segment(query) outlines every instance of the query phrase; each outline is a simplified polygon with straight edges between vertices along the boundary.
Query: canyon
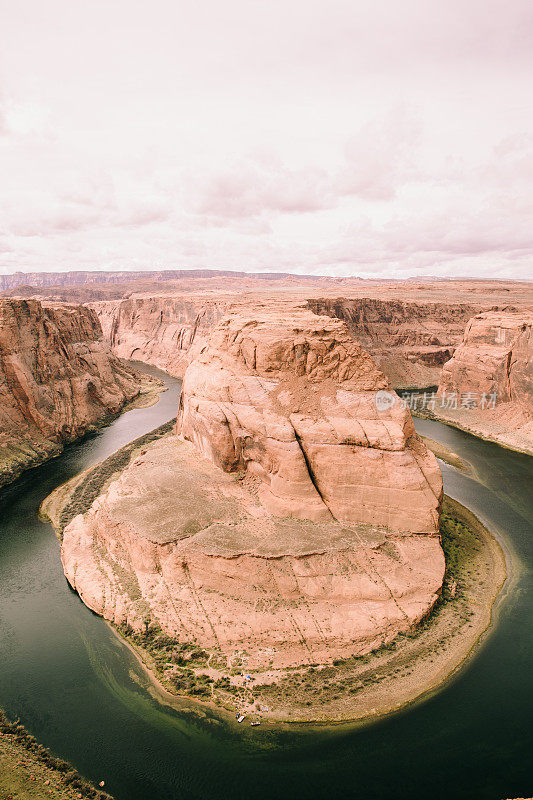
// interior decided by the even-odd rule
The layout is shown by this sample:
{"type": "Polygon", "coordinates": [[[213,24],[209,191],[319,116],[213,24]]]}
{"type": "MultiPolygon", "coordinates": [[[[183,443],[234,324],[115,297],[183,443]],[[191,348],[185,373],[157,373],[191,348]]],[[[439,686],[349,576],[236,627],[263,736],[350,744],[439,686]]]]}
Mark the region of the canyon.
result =
{"type": "Polygon", "coordinates": [[[285,310],[272,309],[224,316],[185,372],[176,431],[134,451],[127,467],[114,473],[87,508],[82,508],[62,529],[61,557],[67,579],[90,608],[113,622],[141,632],[148,624],[212,653],[223,673],[244,660],[247,670],[281,669],[368,653],[418,624],[431,610],[440,594],[445,566],[438,533],[443,481],[436,461],[415,432],[407,409],[377,409],[376,393],[388,391],[388,381],[365,351],[356,343],[343,322],[301,310],[288,317],[285,310]]]}
{"type": "Polygon", "coordinates": [[[395,388],[402,389],[427,387],[438,384],[443,364],[449,360],[462,336],[466,324],[476,312],[476,305],[461,303],[420,303],[398,300],[382,300],[375,298],[320,298],[309,300],[308,305],[316,314],[325,314],[345,321],[355,338],[369,351],[395,388]]]}
{"type": "MultiPolygon", "coordinates": [[[[269,307],[272,303],[284,306],[288,315],[304,309],[344,321],[353,337],[369,352],[396,392],[434,390],[447,391],[449,376],[461,370],[459,397],[479,392],[479,371],[486,370],[486,385],[491,384],[491,362],[482,353],[488,341],[468,340],[469,322],[480,314],[509,315],[520,325],[531,319],[533,295],[530,283],[464,280],[445,281],[431,280],[402,282],[275,273],[251,274],[209,270],[169,270],[152,272],[52,273],[3,276],[4,295],[37,298],[53,303],[80,302],[95,311],[114,354],[120,358],[144,361],[180,378],[223,314],[269,307]]],[[[449,409],[439,398],[421,411],[517,450],[533,452],[533,398],[530,379],[522,386],[520,402],[505,400],[505,393],[497,392],[499,409],[461,406],[449,409]]],[[[521,348],[530,348],[530,337],[523,336],[521,348]]],[[[523,358],[531,360],[530,349],[523,358]]]]}
{"type": "Polygon", "coordinates": [[[138,374],[118,359],[104,340],[101,327],[96,314],[88,308],[80,306],[50,306],[34,300],[0,300],[0,486],[13,480],[24,470],[60,453],[65,444],[93,430],[107,418],[119,411],[141,391],[143,382],[138,374]]]}
{"type": "MultiPolygon", "coordinates": [[[[440,388],[440,395],[454,391],[458,397],[457,409],[450,409],[440,399],[430,405],[431,415],[507,446],[533,453],[533,393],[531,375],[531,305],[496,307],[480,312],[478,303],[414,302],[403,299],[381,299],[374,297],[320,297],[303,299],[300,294],[245,293],[241,296],[234,294],[190,292],[186,294],[138,295],[123,300],[92,302],[88,304],[97,313],[114,353],[122,358],[146,361],[176,376],[183,376],[189,362],[205,343],[209,333],[225,313],[239,313],[251,308],[264,309],[277,304],[288,315],[305,309],[343,321],[353,337],[372,357],[397,392],[440,388]],[[504,371],[509,360],[512,367],[512,377],[506,382],[493,376],[494,369],[504,371]],[[497,410],[481,400],[484,392],[496,395],[497,410]],[[461,398],[478,395],[478,405],[461,403],[461,398]],[[508,338],[520,334],[515,344],[508,338]]],[[[524,301],[531,301],[531,297],[525,294],[524,301]]]]}
{"type": "Polygon", "coordinates": [[[232,303],[231,298],[213,299],[183,295],[174,297],[158,296],[142,296],[116,301],[93,302],[89,304],[99,318],[103,332],[115,355],[124,359],[142,361],[153,365],[174,376],[183,377],[193,345],[200,346],[210,331],[232,303]]]}
{"type": "Polygon", "coordinates": [[[533,311],[509,309],[479,313],[469,321],[463,337],[452,358],[444,364],[439,385],[436,409],[438,416],[478,435],[489,438],[514,449],[533,452],[533,311]]]}
{"type": "Polygon", "coordinates": [[[240,299],[238,294],[220,294],[215,297],[198,293],[178,295],[148,295],[139,293],[134,297],[121,300],[89,302],[89,306],[95,310],[115,354],[123,358],[143,360],[176,375],[182,376],[189,360],[189,348],[202,341],[226,311],[243,307],[265,307],[271,302],[285,302],[289,314],[297,308],[307,308],[319,315],[328,315],[346,322],[349,330],[359,343],[371,354],[394,387],[399,389],[422,388],[438,384],[443,364],[450,358],[463,333],[467,322],[478,311],[476,306],[465,304],[420,304],[397,300],[378,300],[374,298],[318,298],[305,301],[295,297],[281,300],[277,297],[254,295],[240,299]]]}
{"type": "MultiPolygon", "coordinates": [[[[165,685],[231,703],[232,692],[247,692],[241,676],[249,669],[273,708],[274,720],[290,717],[290,672],[336,667],[357,664],[400,648],[398,658],[417,658],[427,645],[398,645],[403,640],[441,644],[446,629],[455,649],[437,669],[450,670],[477,639],[465,628],[468,615],[450,609],[443,598],[453,597],[456,581],[447,574],[441,534],[461,529],[461,510],[454,507],[442,517],[442,478],[436,458],[415,431],[410,411],[393,390],[436,387],[436,401],[450,394],[496,394],[522,443],[531,435],[530,315],[527,293],[517,305],[484,307],[493,287],[468,285],[451,297],[438,285],[390,286],[339,287],[319,278],[312,292],[306,280],[255,277],[232,291],[215,288],[222,279],[201,275],[177,290],[178,278],[150,290],[145,279],[105,284],[63,284],[63,298],[83,297],[82,306],[58,299],[56,286],[16,287],[7,293],[33,294],[2,299],[2,363],[7,414],[2,424],[5,481],[59,451],[64,444],[94,429],[143,390],[140,377],[124,360],[144,361],[184,380],[175,427],[154,433],[60,487],[43,505],[42,512],[52,520],[61,539],[61,559],[67,580],[88,607],[114,624],[136,644],[166,643],[157,655],[157,673],[165,685]]],[[[504,563],[482,530],[479,568],[485,579],[491,570],[498,578],[480,606],[476,638],[486,629],[489,608],[505,574],[504,563]]],[[[347,719],[353,710],[350,695],[344,692],[321,705],[320,719],[347,719]]],[[[359,694],[358,714],[371,714],[376,695],[367,689],[359,694]]],[[[415,681],[400,689],[405,702],[419,694],[423,686],[415,681]]],[[[300,700],[298,719],[318,719],[309,701],[300,700]]],[[[428,663],[427,687],[438,680],[428,663]]],[[[345,667],[347,686],[359,673],[345,667]]],[[[309,679],[314,698],[322,681],[309,679]]],[[[386,688],[379,707],[391,708],[386,688]]],[[[512,300],[520,299],[520,287],[511,287],[512,300]]]]}

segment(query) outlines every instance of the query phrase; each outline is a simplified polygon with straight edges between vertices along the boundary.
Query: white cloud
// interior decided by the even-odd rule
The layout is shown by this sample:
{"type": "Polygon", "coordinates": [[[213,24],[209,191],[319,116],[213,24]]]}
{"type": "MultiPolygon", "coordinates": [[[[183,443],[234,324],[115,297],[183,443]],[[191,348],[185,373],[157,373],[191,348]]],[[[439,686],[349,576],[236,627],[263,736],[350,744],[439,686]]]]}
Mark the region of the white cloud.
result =
{"type": "Polygon", "coordinates": [[[527,132],[531,122],[530,82],[533,6],[525,0],[450,0],[445,4],[376,0],[372,4],[355,0],[273,0],[268,4],[250,4],[244,0],[140,3],[121,0],[80,5],[61,0],[22,0],[5,15],[4,45],[0,60],[3,88],[0,100],[0,270],[146,266],[225,267],[331,272],[364,271],[369,274],[408,274],[410,270],[447,273],[471,268],[477,274],[522,276],[530,264],[533,151],[527,132]]]}

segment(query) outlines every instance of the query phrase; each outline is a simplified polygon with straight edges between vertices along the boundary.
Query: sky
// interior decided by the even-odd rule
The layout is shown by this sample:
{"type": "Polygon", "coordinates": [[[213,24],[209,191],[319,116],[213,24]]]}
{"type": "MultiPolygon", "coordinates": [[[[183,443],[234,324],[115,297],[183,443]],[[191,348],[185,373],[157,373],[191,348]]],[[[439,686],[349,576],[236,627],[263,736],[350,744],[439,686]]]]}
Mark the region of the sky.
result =
{"type": "Polygon", "coordinates": [[[0,0],[0,272],[87,269],[216,268],[368,277],[459,276],[533,278],[533,0],[167,0],[0,0]]]}

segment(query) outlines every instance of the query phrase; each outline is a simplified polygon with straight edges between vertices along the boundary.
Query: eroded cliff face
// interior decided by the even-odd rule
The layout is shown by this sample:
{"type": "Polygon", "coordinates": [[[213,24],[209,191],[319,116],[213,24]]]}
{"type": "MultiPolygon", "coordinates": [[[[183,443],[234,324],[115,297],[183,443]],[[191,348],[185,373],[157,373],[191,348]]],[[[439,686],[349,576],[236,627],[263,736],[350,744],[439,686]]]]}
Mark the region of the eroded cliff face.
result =
{"type": "Polygon", "coordinates": [[[140,297],[119,301],[98,302],[90,304],[100,320],[103,332],[115,354],[124,359],[143,361],[164,370],[174,376],[181,377],[189,362],[192,345],[200,346],[226,309],[228,302],[206,299],[197,300],[178,297],[155,296],[151,297],[140,297]]]}
{"type": "Polygon", "coordinates": [[[78,306],[47,307],[34,300],[0,300],[0,485],[14,479],[23,469],[34,465],[59,452],[64,444],[92,429],[108,415],[116,412],[139,392],[139,377],[115,357],[104,340],[98,319],[92,310],[78,306]]]}
{"type": "Polygon", "coordinates": [[[148,620],[157,624],[167,633],[216,652],[229,666],[244,653],[248,669],[282,668],[364,653],[410,629],[432,608],[442,585],[445,564],[437,529],[443,481],[435,458],[415,435],[409,413],[403,409],[378,410],[375,393],[387,390],[387,380],[341,322],[302,311],[290,316],[264,313],[223,318],[186,371],[178,419],[178,432],[139,450],[127,467],[94,501],[88,511],[73,518],[63,531],[62,560],[67,578],[88,606],[108,619],[140,629],[148,620]]]}
{"type": "Polygon", "coordinates": [[[489,311],[476,315],[467,325],[463,339],[451,359],[444,365],[438,393],[440,400],[434,409],[437,415],[477,434],[513,448],[533,453],[533,336],[533,312],[511,309],[504,311],[489,311]]]}
{"type": "Polygon", "coordinates": [[[434,458],[418,440],[408,410],[397,405],[391,410],[377,410],[376,393],[388,389],[388,382],[369,355],[356,343],[343,323],[303,312],[295,312],[287,323],[282,316],[273,315],[258,319],[238,314],[221,322],[185,374],[177,425],[182,437],[193,442],[200,453],[227,471],[245,470],[257,483],[262,504],[273,513],[320,521],[335,518],[344,521],[386,525],[390,528],[418,532],[436,532],[442,480],[434,458]],[[415,508],[412,503],[413,492],[418,499],[415,508]]]}
{"type": "Polygon", "coordinates": [[[496,393],[498,403],[514,402],[527,412],[533,412],[533,369],[531,363],[533,352],[532,330],[533,322],[533,313],[513,311],[492,311],[479,314],[469,321],[462,340],[452,359],[445,363],[439,388],[439,392],[475,392],[480,395],[496,393]]]}
{"type": "MultiPolygon", "coordinates": [[[[381,300],[374,298],[315,298],[306,300],[295,298],[283,300],[288,316],[304,306],[318,315],[327,315],[344,321],[354,337],[371,355],[394,387],[404,388],[426,387],[439,384],[442,366],[451,356],[464,331],[467,322],[480,308],[469,304],[415,303],[399,300],[381,300]]],[[[121,357],[142,360],[164,369],[173,375],[181,377],[194,354],[191,348],[201,345],[225,312],[243,307],[269,306],[268,297],[263,296],[243,302],[237,293],[216,298],[207,295],[185,296],[140,296],[120,301],[97,302],[89,304],[99,316],[103,330],[115,353],[121,357]]],[[[281,300],[273,296],[269,305],[279,306],[281,300]]]]}
{"type": "Polygon", "coordinates": [[[442,366],[451,356],[456,346],[460,341],[468,320],[480,310],[479,306],[461,303],[417,303],[395,299],[357,298],[353,299],[341,297],[310,299],[307,306],[317,314],[325,314],[345,321],[357,341],[370,352],[393,386],[399,388],[423,388],[439,384],[442,366]]]}

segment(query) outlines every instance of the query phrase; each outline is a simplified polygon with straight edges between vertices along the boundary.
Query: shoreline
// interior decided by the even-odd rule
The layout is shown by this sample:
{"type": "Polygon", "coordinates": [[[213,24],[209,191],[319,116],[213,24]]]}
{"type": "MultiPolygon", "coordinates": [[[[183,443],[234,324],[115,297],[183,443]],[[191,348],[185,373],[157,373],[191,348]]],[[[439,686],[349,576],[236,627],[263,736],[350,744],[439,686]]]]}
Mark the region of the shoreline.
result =
{"type": "Polygon", "coordinates": [[[411,410],[412,416],[421,419],[440,423],[457,429],[467,433],[480,440],[490,442],[512,452],[530,456],[533,456],[533,449],[516,446],[510,444],[486,433],[477,428],[473,428],[457,420],[441,416],[429,411],[411,410]]]}
{"type": "Polygon", "coordinates": [[[421,434],[418,434],[425,444],[427,448],[433,452],[435,456],[446,463],[467,474],[471,471],[470,467],[454,452],[445,445],[436,441],[429,437],[421,434]]]}
{"type": "MultiPolygon", "coordinates": [[[[482,579],[469,583],[467,591],[477,590],[473,596],[443,599],[434,610],[427,621],[411,634],[400,637],[392,645],[359,659],[348,659],[336,665],[325,665],[314,669],[317,685],[332,679],[348,681],[346,694],[319,706],[322,712],[302,714],[302,702],[288,701],[284,706],[273,709],[268,705],[269,711],[261,713],[251,708],[240,708],[245,717],[245,727],[249,726],[251,720],[259,720],[267,729],[300,726],[307,729],[313,727],[363,726],[401,712],[428,699],[446,687],[475,656],[495,624],[498,602],[513,574],[510,553],[506,555],[498,540],[468,508],[446,496],[442,507],[444,514],[469,531],[460,535],[476,539],[477,555],[474,559],[477,568],[486,565],[482,579]],[[454,605],[466,604],[467,613],[460,622],[461,612],[451,611],[454,605]],[[363,685],[353,695],[353,685],[362,681],[363,685]],[[405,670],[398,677],[399,668],[405,670]]],[[[171,691],[157,670],[156,660],[147,650],[127,637],[112,622],[107,625],[137,659],[150,682],[147,691],[160,703],[177,710],[189,710],[201,715],[208,711],[237,728],[234,708],[239,706],[234,697],[201,700],[171,691]]],[[[306,668],[281,671],[279,685],[305,673],[306,668]]],[[[467,566],[462,563],[459,572],[467,566]]],[[[258,702],[263,705],[264,697],[258,702]]]]}
{"type": "Polygon", "coordinates": [[[10,722],[0,709],[0,792],[7,792],[1,796],[7,799],[12,797],[21,800],[74,800],[79,797],[88,800],[114,800],[102,787],[98,787],[85,778],[68,762],[55,756],[38,742],[18,721],[10,722]]]}
{"type": "Polygon", "coordinates": [[[80,443],[112,423],[122,415],[132,410],[146,408],[156,404],[159,399],[159,394],[167,390],[166,386],[150,376],[146,375],[139,385],[139,393],[130,400],[126,400],[122,406],[115,412],[108,412],[93,426],[71,439],[61,442],[56,442],[43,438],[41,443],[37,442],[36,447],[43,446],[43,453],[37,453],[25,463],[20,462],[10,475],[3,467],[0,476],[0,492],[5,488],[11,486],[17,481],[25,476],[30,471],[38,468],[62,455],[66,448],[80,443]]]}
{"type": "MultiPolygon", "coordinates": [[[[465,507],[445,495],[442,511],[458,520],[481,545],[479,564],[486,586],[481,579],[468,581],[469,596],[466,609],[452,608],[461,605],[448,599],[439,600],[425,623],[412,632],[402,635],[387,647],[363,657],[340,660],[333,665],[317,665],[276,671],[268,676],[270,683],[261,684],[262,675],[254,672],[254,685],[243,682],[208,690],[201,700],[187,689],[180,695],[158,668],[161,652],[151,652],[111,623],[107,623],[115,634],[134,654],[149,679],[148,691],[159,702],[173,708],[194,710],[201,714],[206,710],[235,724],[235,707],[247,716],[246,725],[253,719],[269,725],[342,725],[367,724],[423,701],[444,687],[477,650],[480,642],[492,625],[494,606],[508,578],[507,565],[512,563],[512,554],[507,550],[507,560],[498,539],[465,507]],[[321,689],[339,679],[344,683],[337,692],[324,697],[321,689]],[[278,685],[294,700],[284,701],[275,695],[278,685]],[[470,606],[475,608],[474,627],[469,620],[470,606]],[[256,708],[256,702],[268,711],[261,711],[256,708]]],[[[73,514],[83,512],[101,490],[130,460],[134,452],[148,441],[162,436],[171,422],[131,443],[55,490],[42,504],[40,514],[54,525],[59,536],[73,514]]],[[[435,442],[439,457],[466,473],[470,467],[445,446],[435,442]]],[[[209,669],[210,656],[206,663],[194,665],[195,675],[204,676],[206,667],[214,679],[225,677],[225,672],[209,669]]],[[[449,581],[448,553],[443,596],[449,581]]]]}

